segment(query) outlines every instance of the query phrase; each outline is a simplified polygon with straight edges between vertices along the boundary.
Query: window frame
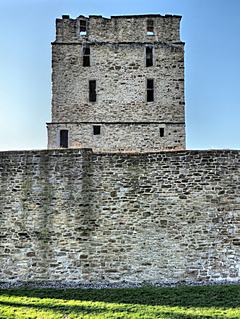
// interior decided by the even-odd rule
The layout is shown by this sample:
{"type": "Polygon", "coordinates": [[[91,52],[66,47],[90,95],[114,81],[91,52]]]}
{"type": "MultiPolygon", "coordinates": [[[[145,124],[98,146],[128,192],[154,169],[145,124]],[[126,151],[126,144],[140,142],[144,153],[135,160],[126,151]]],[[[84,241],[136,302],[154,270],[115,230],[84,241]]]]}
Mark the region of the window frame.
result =
{"type": "Polygon", "coordinates": [[[79,35],[82,36],[86,36],[87,34],[87,20],[83,19],[80,19],[79,22],[79,35]],[[85,23],[80,23],[83,22],[85,23]]]}
{"type": "Polygon", "coordinates": [[[154,36],[155,34],[155,27],[154,20],[152,19],[147,19],[146,22],[146,34],[149,36],[154,36]]]}
{"type": "Polygon", "coordinates": [[[96,136],[101,135],[101,125],[93,125],[93,135],[96,136]]]}
{"type": "Polygon", "coordinates": [[[97,86],[96,79],[89,79],[88,84],[88,101],[92,103],[95,103],[97,100],[97,86]],[[95,83],[94,87],[91,87],[91,83],[95,83]],[[93,92],[90,91],[93,89],[93,92]]]}
{"type": "Polygon", "coordinates": [[[148,67],[154,66],[154,48],[153,46],[149,46],[149,45],[145,47],[145,66],[148,67]],[[151,62],[148,66],[148,62],[146,61],[150,60],[148,58],[148,52],[147,52],[150,48],[150,58],[151,62]]]}
{"type": "Polygon", "coordinates": [[[159,134],[161,138],[165,137],[165,127],[159,127],[159,134]]]}
{"type": "Polygon", "coordinates": [[[146,101],[147,103],[152,102],[154,102],[155,85],[154,81],[155,83],[154,79],[150,78],[152,79],[146,79],[146,101]],[[151,82],[149,81],[152,81],[152,85],[150,85],[151,82]]]}
{"type": "Polygon", "coordinates": [[[90,59],[91,53],[90,46],[88,45],[84,46],[83,45],[82,52],[82,66],[85,67],[90,67],[91,65],[91,57],[90,59]],[[89,50],[89,53],[84,52],[87,50],[89,50]]]}
{"type": "Polygon", "coordinates": [[[59,147],[62,148],[69,148],[69,130],[67,129],[60,129],[59,132],[59,147]],[[62,134],[66,134],[66,136],[65,136],[62,134]]]}

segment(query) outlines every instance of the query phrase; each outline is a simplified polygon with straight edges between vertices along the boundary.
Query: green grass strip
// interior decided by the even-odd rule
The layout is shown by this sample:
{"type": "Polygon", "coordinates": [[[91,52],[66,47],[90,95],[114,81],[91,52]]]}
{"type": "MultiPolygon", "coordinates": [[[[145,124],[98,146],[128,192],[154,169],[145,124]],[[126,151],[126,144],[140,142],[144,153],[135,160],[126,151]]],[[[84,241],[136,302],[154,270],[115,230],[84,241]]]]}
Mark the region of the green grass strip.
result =
{"type": "Polygon", "coordinates": [[[9,318],[24,319],[29,318],[44,319],[77,318],[90,319],[94,318],[98,319],[107,318],[150,318],[170,319],[228,318],[235,319],[240,318],[240,287],[236,285],[234,286],[185,287],[169,288],[156,288],[150,287],[131,289],[104,289],[100,290],[92,289],[12,289],[0,290],[0,318],[9,318]]]}

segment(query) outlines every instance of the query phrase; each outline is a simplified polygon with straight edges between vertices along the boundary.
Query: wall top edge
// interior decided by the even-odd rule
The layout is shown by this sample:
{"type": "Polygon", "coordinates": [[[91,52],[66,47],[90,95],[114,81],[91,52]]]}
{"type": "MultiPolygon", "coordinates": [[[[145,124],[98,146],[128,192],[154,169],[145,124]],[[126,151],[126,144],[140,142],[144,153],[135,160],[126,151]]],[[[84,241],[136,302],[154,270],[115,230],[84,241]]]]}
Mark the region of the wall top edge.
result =
{"type": "Polygon", "coordinates": [[[116,151],[112,152],[106,151],[96,151],[89,148],[72,148],[70,149],[54,149],[32,150],[18,150],[0,151],[0,157],[6,155],[55,155],[59,154],[60,155],[69,154],[77,155],[75,154],[91,153],[95,155],[104,156],[113,156],[117,155],[130,156],[146,156],[170,154],[181,155],[189,155],[206,154],[210,155],[211,154],[217,155],[226,154],[231,154],[231,153],[240,155],[240,149],[218,149],[196,150],[170,150],[148,151],[142,151],[144,152],[136,151],[116,151]]]}
{"type": "Polygon", "coordinates": [[[160,14],[138,14],[134,15],[134,14],[132,15],[115,15],[108,17],[104,17],[101,15],[91,15],[87,16],[81,15],[76,18],[71,18],[70,15],[62,15],[62,18],[57,18],[57,20],[68,20],[68,19],[73,20],[82,19],[80,18],[89,19],[102,19],[106,20],[117,19],[127,19],[134,18],[132,19],[145,18],[176,18],[181,19],[182,17],[181,15],[169,14],[162,15],[160,14]]]}
{"type": "Polygon", "coordinates": [[[166,42],[160,41],[148,41],[143,42],[137,41],[114,42],[108,41],[95,41],[97,40],[92,41],[85,39],[86,40],[78,39],[80,40],[73,41],[71,40],[67,42],[66,41],[62,41],[56,40],[52,42],[51,41],[51,45],[90,45],[95,46],[99,45],[99,46],[103,45],[120,46],[133,45],[137,46],[148,45],[153,45],[168,46],[172,47],[185,45],[185,42],[181,41],[173,41],[175,42],[170,41],[166,42]]]}

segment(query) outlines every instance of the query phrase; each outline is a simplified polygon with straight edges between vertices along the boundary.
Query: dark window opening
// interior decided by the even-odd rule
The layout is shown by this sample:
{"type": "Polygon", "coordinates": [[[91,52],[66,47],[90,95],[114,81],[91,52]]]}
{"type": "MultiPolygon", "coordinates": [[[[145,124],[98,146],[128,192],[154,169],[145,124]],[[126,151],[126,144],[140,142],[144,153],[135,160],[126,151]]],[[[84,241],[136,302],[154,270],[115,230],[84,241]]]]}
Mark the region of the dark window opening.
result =
{"type": "Polygon", "coordinates": [[[155,35],[154,28],[154,21],[152,20],[147,20],[147,35],[155,35]]]}
{"type": "Polygon", "coordinates": [[[101,126],[97,125],[94,125],[93,128],[93,135],[100,135],[101,131],[101,126]]]}
{"type": "Polygon", "coordinates": [[[96,80],[90,80],[89,83],[89,101],[92,102],[96,102],[96,80]]]}
{"type": "Polygon", "coordinates": [[[84,36],[85,35],[87,34],[87,24],[86,20],[80,20],[80,35],[84,36]]]}
{"type": "Polygon", "coordinates": [[[151,47],[146,47],[146,67],[154,66],[153,65],[153,48],[151,47]]]}
{"type": "Polygon", "coordinates": [[[147,79],[147,102],[151,102],[154,101],[154,80],[152,79],[147,79]]]}
{"type": "Polygon", "coordinates": [[[60,130],[60,147],[67,148],[68,148],[68,130],[60,130]]]}
{"type": "Polygon", "coordinates": [[[85,67],[90,66],[90,48],[88,47],[84,47],[83,50],[83,66],[85,67]]]}
{"type": "Polygon", "coordinates": [[[164,137],[164,128],[160,128],[160,137],[164,137]]]}

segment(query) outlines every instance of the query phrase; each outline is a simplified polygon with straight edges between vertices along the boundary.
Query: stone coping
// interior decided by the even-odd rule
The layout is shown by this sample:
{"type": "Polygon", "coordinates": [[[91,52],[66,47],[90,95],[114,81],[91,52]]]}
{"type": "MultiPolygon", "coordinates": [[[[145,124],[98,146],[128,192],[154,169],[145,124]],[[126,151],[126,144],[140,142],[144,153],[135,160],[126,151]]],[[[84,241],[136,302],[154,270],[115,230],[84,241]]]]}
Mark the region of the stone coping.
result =
{"type": "Polygon", "coordinates": [[[137,155],[141,156],[154,155],[154,154],[159,155],[169,154],[169,153],[177,155],[182,155],[207,154],[229,154],[233,153],[236,154],[240,153],[240,149],[216,149],[196,150],[192,149],[192,150],[170,150],[148,151],[141,152],[137,151],[128,151],[130,150],[122,151],[123,150],[117,151],[95,151],[90,148],[70,148],[66,149],[60,148],[55,149],[44,149],[22,150],[10,150],[0,151],[0,155],[10,154],[14,154],[19,155],[24,154],[28,155],[33,154],[37,155],[38,154],[48,154],[53,155],[56,153],[71,153],[75,154],[79,153],[79,154],[87,152],[93,153],[95,155],[137,155]]]}

